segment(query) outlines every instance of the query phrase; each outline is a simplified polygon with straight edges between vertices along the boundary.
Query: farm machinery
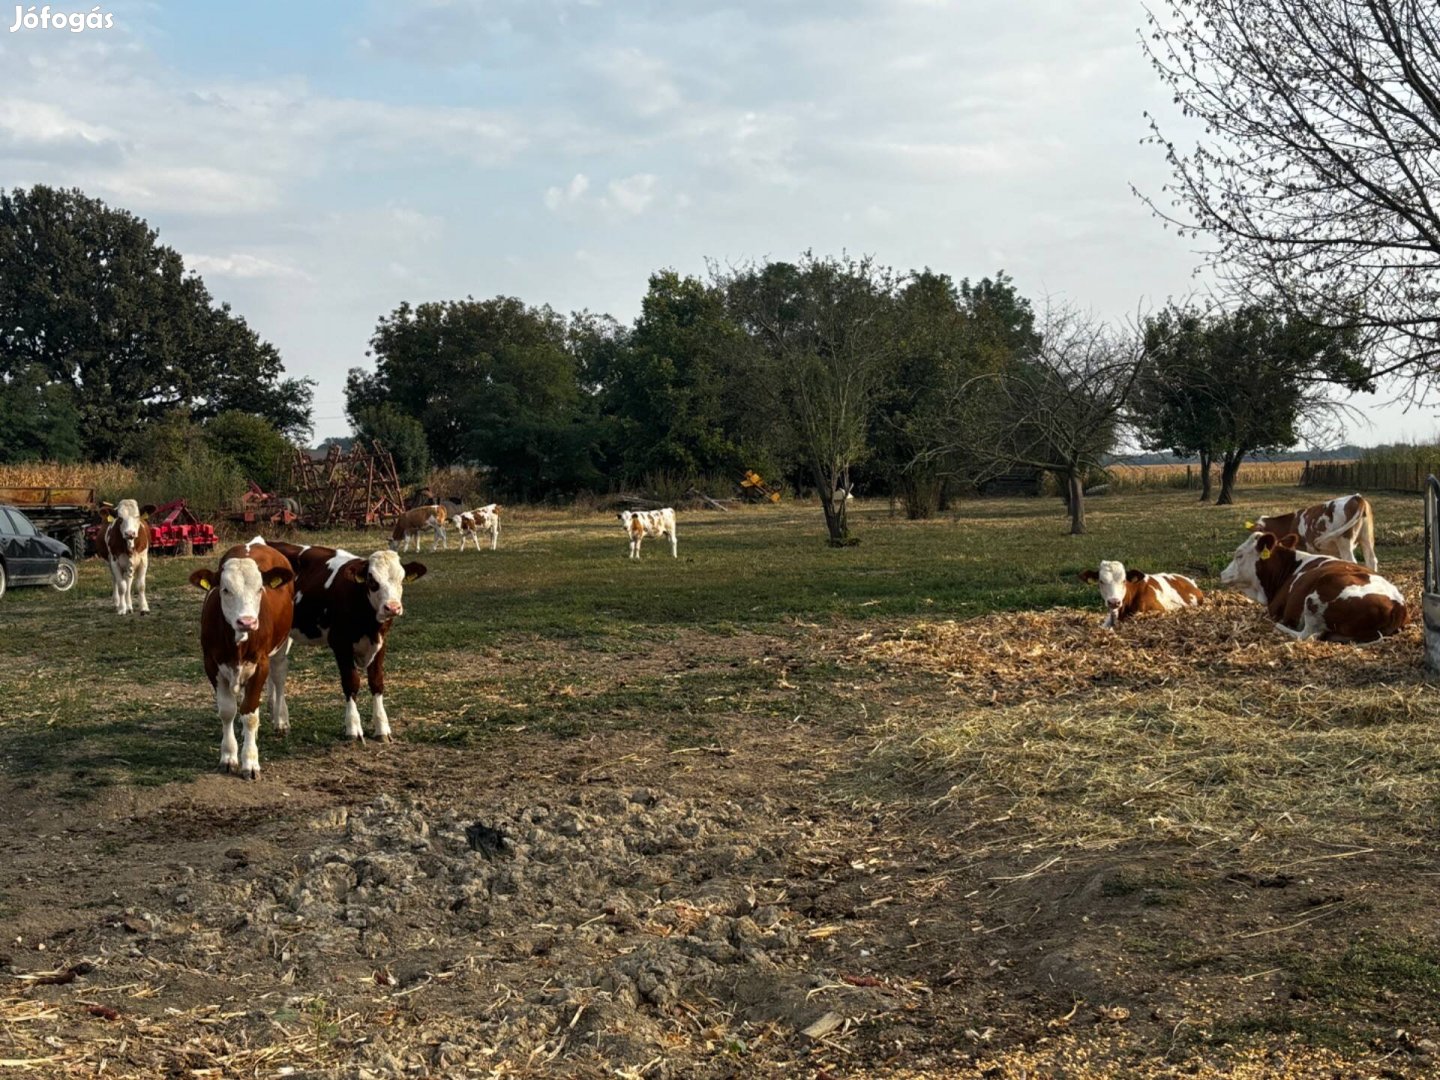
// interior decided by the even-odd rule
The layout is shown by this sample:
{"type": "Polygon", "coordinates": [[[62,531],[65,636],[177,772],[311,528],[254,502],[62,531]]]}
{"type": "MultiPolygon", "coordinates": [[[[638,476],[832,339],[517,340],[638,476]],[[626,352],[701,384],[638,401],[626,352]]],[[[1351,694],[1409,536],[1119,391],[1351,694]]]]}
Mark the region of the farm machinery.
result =
{"type": "Polygon", "coordinates": [[[765,484],[761,476],[753,470],[747,470],[740,482],[742,493],[746,498],[755,501],[768,501],[772,503],[778,503],[781,499],[780,491],[773,489],[765,484]]]}

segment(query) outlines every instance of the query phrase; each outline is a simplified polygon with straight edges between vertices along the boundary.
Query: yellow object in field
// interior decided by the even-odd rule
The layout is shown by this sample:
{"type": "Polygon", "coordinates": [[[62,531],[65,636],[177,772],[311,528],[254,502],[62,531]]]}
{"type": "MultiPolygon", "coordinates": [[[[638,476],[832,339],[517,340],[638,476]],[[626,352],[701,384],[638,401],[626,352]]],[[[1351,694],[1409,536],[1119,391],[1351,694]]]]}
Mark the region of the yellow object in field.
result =
{"type": "Polygon", "coordinates": [[[763,481],[760,475],[752,470],[747,470],[740,482],[742,488],[750,490],[774,503],[778,503],[781,498],[780,492],[771,490],[763,481]]]}

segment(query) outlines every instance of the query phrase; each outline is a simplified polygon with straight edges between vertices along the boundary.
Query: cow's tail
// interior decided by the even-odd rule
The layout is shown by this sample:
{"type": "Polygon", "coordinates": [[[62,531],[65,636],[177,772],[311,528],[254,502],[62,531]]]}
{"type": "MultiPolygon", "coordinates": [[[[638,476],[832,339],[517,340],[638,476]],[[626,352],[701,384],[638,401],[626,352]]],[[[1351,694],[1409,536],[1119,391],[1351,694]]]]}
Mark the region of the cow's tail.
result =
{"type": "Polygon", "coordinates": [[[1365,565],[1372,571],[1378,571],[1378,560],[1376,556],[1374,544],[1374,519],[1373,508],[1368,500],[1364,500],[1362,513],[1363,517],[1360,530],[1360,545],[1365,565]]]}
{"type": "Polygon", "coordinates": [[[1367,535],[1365,531],[1367,523],[1373,540],[1373,514],[1369,502],[1362,497],[1361,508],[1357,514],[1346,519],[1341,523],[1333,526],[1324,533],[1308,543],[1309,549],[1318,551],[1320,545],[1348,535],[1358,527],[1361,536],[1367,535]]]}

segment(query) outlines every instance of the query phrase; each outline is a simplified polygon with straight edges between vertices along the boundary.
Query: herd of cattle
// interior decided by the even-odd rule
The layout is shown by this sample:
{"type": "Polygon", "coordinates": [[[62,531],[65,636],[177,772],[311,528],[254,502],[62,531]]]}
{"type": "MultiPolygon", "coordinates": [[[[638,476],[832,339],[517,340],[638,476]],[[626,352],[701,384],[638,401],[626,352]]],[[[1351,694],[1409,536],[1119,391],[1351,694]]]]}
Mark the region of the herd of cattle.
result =
{"type": "MultiPolygon", "coordinates": [[[[345,736],[364,740],[357,699],[363,671],[372,697],[372,738],[389,740],[391,733],[384,703],[384,659],[393,621],[404,613],[403,588],[428,572],[421,562],[402,563],[400,555],[428,531],[434,538],[432,550],[449,547],[444,528],[452,516],[442,504],[407,510],[396,522],[389,547],[361,557],[337,548],[254,539],[226,550],[217,565],[192,572],[189,582],[206,592],[201,611],[200,637],[205,671],[213,687],[222,729],[220,767],[250,779],[260,776],[258,739],[260,698],[265,695],[275,729],[283,734],[289,727],[284,691],[292,644],[327,644],[334,655],[343,691],[345,736]],[[237,746],[234,721],[238,715],[244,727],[243,743],[237,746]]],[[[1408,618],[1402,593],[1377,573],[1372,506],[1361,495],[1354,495],[1288,514],[1266,517],[1246,525],[1251,531],[1219,579],[1265,605],[1277,628],[1296,638],[1357,643],[1371,642],[1399,631],[1408,618]],[[1364,562],[1355,562],[1357,542],[1364,562]]],[[[1080,577],[1098,585],[1107,610],[1102,626],[1112,629],[1135,614],[1173,611],[1202,603],[1203,594],[1193,579],[1177,574],[1147,574],[1107,560],[1080,577]]],[[[100,550],[111,568],[117,613],[148,612],[145,590],[151,508],[124,499],[109,512],[100,550]]],[[[675,511],[666,508],[618,514],[629,541],[629,558],[638,558],[644,537],[669,537],[672,555],[678,557],[675,511]]],[[[499,545],[500,507],[492,504],[453,515],[463,547],[488,533],[492,551],[499,545]]]]}
{"type": "MultiPolygon", "coordinates": [[[[1220,576],[1220,582],[1263,604],[1279,630],[1297,639],[1367,644],[1396,633],[1407,623],[1407,610],[1402,593],[1376,571],[1373,507],[1359,493],[1286,514],[1268,516],[1246,524],[1250,532],[1220,576]],[[1363,564],[1355,562],[1357,543],[1362,551],[1363,564]]],[[[1204,595],[1192,579],[1178,574],[1149,574],[1109,561],[1081,574],[1082,581],[1097,582],[1108,611],[1102,626],[1110,628],[1133,614],[1174,611],[1201,603],[1204,595]]]]}

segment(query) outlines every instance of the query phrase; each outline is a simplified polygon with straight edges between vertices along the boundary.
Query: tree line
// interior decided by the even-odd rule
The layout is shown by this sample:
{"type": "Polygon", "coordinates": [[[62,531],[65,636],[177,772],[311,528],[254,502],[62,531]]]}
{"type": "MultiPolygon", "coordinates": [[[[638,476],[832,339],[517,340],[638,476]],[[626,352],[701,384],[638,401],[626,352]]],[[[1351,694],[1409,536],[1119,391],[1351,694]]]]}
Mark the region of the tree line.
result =
{"type": "Polygon", "coordinates": [[[1331,391],[1371,385],[1360,340],[1352,327],[1321,324],[1260,303],[1210,310],[1176,304],[1134,323],[1111,324],[1063,305],[1031,303],[1006,274],[959,282],[930,269],[903,273],[867,258],[805,254],[800,259],[711,268],[704,277],[664,270],[652,275],[633,324],[585,312],[568,317],[510,296],[401,305],[380,319],[371,342],[372,367],[351,369],[346,388],[347,412],[356,431],[396,449],[403,472],[417,477],[430,465],[480,464],[491,470],[492,494],[530,501],[622,487],[675,490],[713,476],[735,479],[748,467],[818,494],[831,542],[848,543],[847,496],[857,489],[898,498],[911,518],[931,517],[948,498],[1016,469],[1053,475],[1069,509],[1072,532],[1084,532],[1084,492],[1120,444],[1127,442],[1202,459],[1208,500],[1212,460],[1220,466],[1219,502],[1231,502],[1240,464],[1247,455],[1287,448],[1337,418],[1331,391]]]}
{"type": "MultiPolygon", "coordinates": [[[[508,500],[555,500],[621,488],[682,491],[692,485],[731,485],[747,468],[819,496],[830,541],[850,543],[847,505],[852,492],[892,495],[912,518],[930,517],[950,498],[1013,470],[1052,474],[1076,532],[1084,531],[1084,491],[1122,442],[1199,457],[1220,469],[1219,502],[1229,501],[1244,456],[1294,445],[1306,427],[1333,415],[1330,390],[1369,385],[1363,337],[1352,325],[1308,319],[1259,300],[1210,311],[1180,304],[1124,325],[1022,295],[1006,273],[961,281],[929,268],[904,272],[867,257],[804,254],[799,258],[710,267],[702,276],[656,271],[631,324],[588,311],[567,315],[508,296],[401,304],[377,321],[366,366],[349,371],[346,412],[357,435],[382,441],[412,483],[434,466],[470,465],[486,469],[492,494],[508,500]]],[[[77,192],[39,187],[0,193],[0,459],[125,460],[180,486],[232,492],[245,477],[270,487],[287,446],[308,435],[312,386],[285,376],[279,353],[222,303],[144,221],[77,192]]]]}

